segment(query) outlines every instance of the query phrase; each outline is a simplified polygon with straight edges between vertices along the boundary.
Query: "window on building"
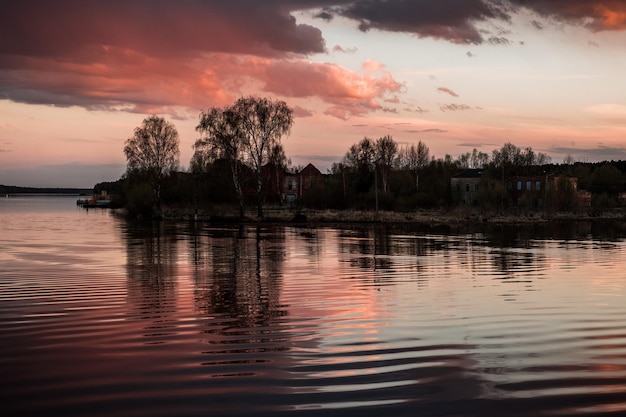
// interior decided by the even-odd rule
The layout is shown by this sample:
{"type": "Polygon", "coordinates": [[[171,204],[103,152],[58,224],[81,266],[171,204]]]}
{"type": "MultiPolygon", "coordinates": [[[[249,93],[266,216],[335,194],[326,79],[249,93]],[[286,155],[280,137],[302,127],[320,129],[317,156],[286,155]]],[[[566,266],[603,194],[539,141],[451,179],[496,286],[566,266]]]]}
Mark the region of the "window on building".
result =
{"type": "Polygon", "coordinates": [[[522,190],[522,181],[517,181],[517,190],[520,191],[522,190]]]}
{"type": "Polygon", "coordinates": [[[478,191],[479,187],[479,184],[475,184],[474,189],[474,191],[478,191]]]}
{"type": "Polygon", "coordinates": [[[541,190],[541,183],[540,181],[536,181],[535,186],[536,190],[539,190],[537,191],[541,190]]]}
{"type": "Polygon", "coordinates": [[[293,183],[294,182],[290,181],[288,183],[288,190],[293,190],[293,183]]]}
{"type": "Polygon", "coordinates": [[[527,181],[526,184],[526,190],[531,190],[531,181],[527,181]]]}

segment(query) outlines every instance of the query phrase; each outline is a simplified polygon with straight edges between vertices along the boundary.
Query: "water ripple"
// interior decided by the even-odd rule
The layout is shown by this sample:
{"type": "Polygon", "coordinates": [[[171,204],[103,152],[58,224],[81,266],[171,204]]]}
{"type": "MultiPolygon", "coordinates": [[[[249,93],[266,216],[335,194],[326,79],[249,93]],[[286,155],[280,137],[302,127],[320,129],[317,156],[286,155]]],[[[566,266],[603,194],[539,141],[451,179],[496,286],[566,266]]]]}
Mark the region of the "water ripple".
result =
{"type": "MultiPolygon", "coordinates": [[[[91,222],[82,211],[59,215],[49,230],[38,234],[17,217],[11,217],[0,245],[0,362],[5,376],[0,384],[10,415],[119,416],[241,416],[335,416],[354,415],[489,416],[618,415],[626,411],[626,285],[620,272],[626,261],[625,241],[535,239],[521,232],[515,240],[484,234],[451,235],[389,230],[375,226],[349,229],[272,227],[134,223],[100,215],[91,222]]],[[[34,213],[28,221],[37,227],[47,224],[34,213]]]]}

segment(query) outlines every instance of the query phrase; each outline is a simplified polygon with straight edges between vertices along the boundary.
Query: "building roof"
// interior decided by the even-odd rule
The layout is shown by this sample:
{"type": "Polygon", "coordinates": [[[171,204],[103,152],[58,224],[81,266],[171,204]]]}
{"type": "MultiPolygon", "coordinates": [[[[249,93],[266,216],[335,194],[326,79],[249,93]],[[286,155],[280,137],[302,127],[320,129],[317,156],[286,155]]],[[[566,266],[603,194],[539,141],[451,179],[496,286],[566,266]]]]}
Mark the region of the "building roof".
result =
{"type": "Polygon", "coordinates": [[[303,168],[300,172],[301,175],[316,176],[320,176],[322,175],[320,171],[311,163],[308,164],[308,165],[303,168]]]}

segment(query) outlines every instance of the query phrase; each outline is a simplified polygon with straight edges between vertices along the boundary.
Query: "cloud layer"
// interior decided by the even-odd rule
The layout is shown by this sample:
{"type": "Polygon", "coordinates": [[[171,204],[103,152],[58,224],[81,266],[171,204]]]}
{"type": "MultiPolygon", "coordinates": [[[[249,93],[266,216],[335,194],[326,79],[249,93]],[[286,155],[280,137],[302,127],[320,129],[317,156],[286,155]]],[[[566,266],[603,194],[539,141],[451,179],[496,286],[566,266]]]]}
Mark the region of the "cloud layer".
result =
{"type": "MultiPolygon", "coordinates": [[[[364,115],[372,111],[396,111],[383,103],[392,104],[403,86],[383,69],[384,64],[372,61],[364,63],[363,73],[353,72],[334,64],[311,63],[308,56],[329,53],[322,31],[313,25],[298,23],[296,13],[309,13],[327,21],[340,16],[354,22],[361,30],[403,32],[454,43],[506,45],[510,43],[502,31],[489,32],[480,27],[486,23],[507,24],[514,14],[523,10],[539,19],[583,26],[592,31],[626,30],[626,2],[615,0],[464,0],[431,1],[427,0],[189,0],[182,2],[170,0],[109,0],[105,2],[23,0],[6,3],[0,16],[0,98],[20,102],[139,112],[168,112],[175,115],[182,108],[198,109],[227,103],[254,88],[265,94],[302,98],[314,98],[325,104],[325,113],[341,118],[364,115]]],[[[453,91],[442,87],[438,91],[455,96],[453,91]]],[[[311,110],[301,108],[298,114],[309,115],[311,110]]],[[[536,23],[536,31],[546,24],[536,23]]]]}

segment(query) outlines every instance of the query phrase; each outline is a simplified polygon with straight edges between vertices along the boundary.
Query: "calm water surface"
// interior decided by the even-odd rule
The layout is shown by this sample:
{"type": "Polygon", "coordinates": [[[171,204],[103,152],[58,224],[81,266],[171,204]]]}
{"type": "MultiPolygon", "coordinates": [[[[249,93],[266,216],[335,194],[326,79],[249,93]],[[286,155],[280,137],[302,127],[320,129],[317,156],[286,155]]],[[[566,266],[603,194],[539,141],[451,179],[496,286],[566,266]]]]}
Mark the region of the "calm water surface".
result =
{"type": "Polygon", "coordinates": [[[458,232],[402,226],[325,227],[317,228],[131,222],[113,217],[106,209],[85,211],[74,206],[76,197],[14,197],[0,199],[0,351],[2,408],[14,415],[105,416],[398,416],[574,416],[626,414],[626,249],[624,225],[557,225],[535,229],[499,228],[458,232]]]}

